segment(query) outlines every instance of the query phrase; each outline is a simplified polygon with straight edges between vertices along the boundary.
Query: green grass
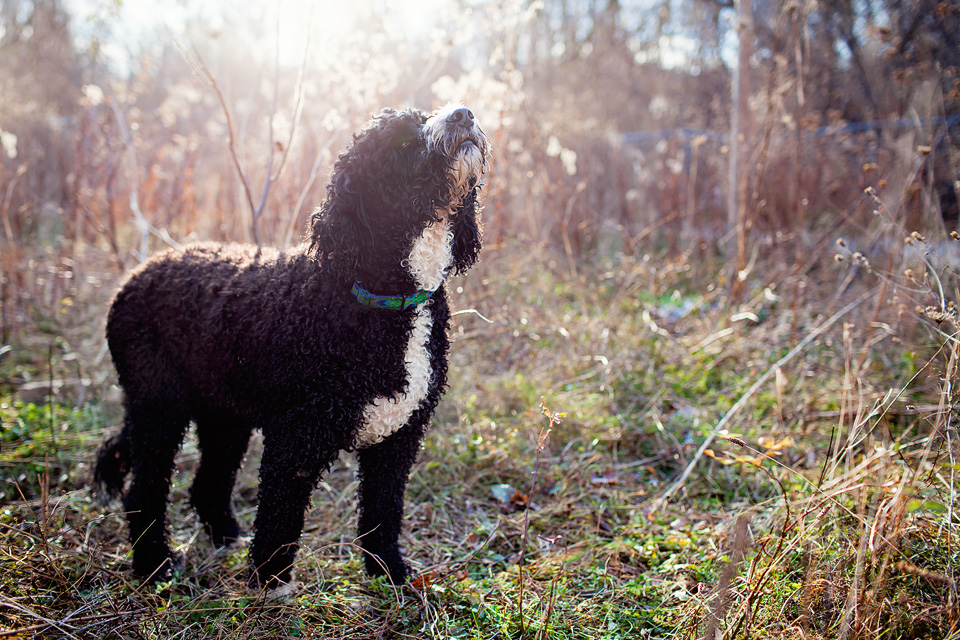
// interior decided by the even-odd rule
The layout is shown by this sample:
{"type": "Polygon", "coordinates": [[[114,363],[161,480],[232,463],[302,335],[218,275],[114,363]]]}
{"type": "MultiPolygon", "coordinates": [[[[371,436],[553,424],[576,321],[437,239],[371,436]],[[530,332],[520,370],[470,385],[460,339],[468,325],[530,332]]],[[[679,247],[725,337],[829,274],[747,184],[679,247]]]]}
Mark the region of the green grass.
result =
{"type": "MultiPolygon", "coordinates": [[[[699,638],[715,627],[724,638],[956,638],[957,515],[953,511],[957,454],[953,393],[958,349],[920,327],[902,331],[899,343],[872,340],[860,315],[826,333],[755,394],[701,459],[694,461],[700,443],[754,382],[824,318],[800,316],[784,302],[769,306],[758,282],[754,321],[732,321],[737,309],[675,265],[655,273],[642,261],[580,269],[585,281],[574,287],[565,272],[543,268],[542,255],[489,255],[485,266],[453,284],[456,305],[475,307],[491,324],[468,312],[454,319],[450,390],[439,408],[409,485],[404,547],[420,577],[400,587],[365,576],[354,534],[355,462],[343,455],[315,494],[296,568],[300,587],[291,597],[271,599],[246,587],[246,549],[213,550],[185,501],[198,451],[189,437],[177,461],[170,517],[174,545],[186,556],[186,568],[166,584],[142,585],[131,577],[121,507],[95,507],[85,489],[95,448],[119,413],[108,387],[92,388],[84,405],[57,398],[52,406],[19,403],[11,387],[0,398],[0,636],[106,638],[556,638],[560,639],[699,638]],[[671,501],[659,500],[667,486],[691,463],[696,470],[671,501]],[[540,401],[565,417],[547,435],[540,401]],[[681,318],[669,314],[689,301],[694,305],[681,318]]],[[[255,512],[257,441],[238,482],[235,502],[242,525],[249,531],[255,512]]],[[[38,349],[33,371],[64,367],[38,349]]]]}
{"type": "Polygon", "coordinates": [[[95,445],[104,427],[102,409],[98,404],[79,407],[65,406],[57,403],[42,405],[23,403],[8,396],[0,396],[0,475],[5,481],[0,488],[0,503],[15,502],[19,499],[32,499],[40,497],[42,483],[50,490],[68,489],[82,483],[83,479],[77,473],[83,466],[91,447],[95,445]]]}

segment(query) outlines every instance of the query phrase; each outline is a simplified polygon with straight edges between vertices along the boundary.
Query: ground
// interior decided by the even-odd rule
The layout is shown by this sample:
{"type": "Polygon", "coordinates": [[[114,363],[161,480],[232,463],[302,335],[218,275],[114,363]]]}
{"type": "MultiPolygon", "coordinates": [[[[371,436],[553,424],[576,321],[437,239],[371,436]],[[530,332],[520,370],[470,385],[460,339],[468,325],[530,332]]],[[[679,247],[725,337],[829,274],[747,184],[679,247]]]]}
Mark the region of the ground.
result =
{"type": "MultiPolygon", "coordinates": [[[[550,250],[503,246],[486,250],[482,266],[449,286],[455,309],[450,388],[438,411],[410,484],[403,546],[418,577],[403,587],[367,577],[354,539],[355,461],[344,454],[316,491],[297,565],[299,590],[273,599],[245,587],[246,549],[213,550],[185,499],[198,451],[189,438],[178,459],[170,523],[188,567],[167,584],[141,585],[130,576],[122,513],[94,505],[85,488],[94,449],[120,416],[108,358],[102,355],[98,321],[113,285],[104,271],[99,288],[64,304],[30,330],[21,329],[0,361],[0,417],[0,637],[143,638],[191,637],[448,638],[638,638],[745,637],[766,638],[957,637],[956,583],[958,518],[953,511],[958,444],[954,408],[957,355],[953,319],[923,310],[933,283],[919,277],[913,294],[889,284],[889,277],[826,259],[812,271],[771,263],[740,300],[729,299],[725,264],[717,257],[618,256],[575,265],[550,250]],[[52,377],[64,380],[52,398],[19,396],[18,387],[52,377]]],[[[256,511],[257,445],[254,441],[234,498],[241,522],[249,529],[256,511]]]]}

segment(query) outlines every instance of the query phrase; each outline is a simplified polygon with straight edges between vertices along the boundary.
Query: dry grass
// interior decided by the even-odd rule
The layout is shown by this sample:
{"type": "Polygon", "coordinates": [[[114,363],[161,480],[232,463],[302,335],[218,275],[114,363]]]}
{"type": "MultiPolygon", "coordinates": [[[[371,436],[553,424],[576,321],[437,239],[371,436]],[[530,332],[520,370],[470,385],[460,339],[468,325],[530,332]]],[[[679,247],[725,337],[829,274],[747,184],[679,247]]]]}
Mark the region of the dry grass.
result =
{"type": "MultiPolygon", "coordinates": [[[[246,550],[212,550],[184,499],[198,453],[190,440],[178,459],[170,522],[187,567],[170,583],[150,587],[131,580],[122,514],[92,506],[84,486],[95,444],[116,419],[117,405],[87,306],[58,315],[59,346],[50,351],[24,341],[4,361],[8,379],[69,377],[79,363],[90,382],[80,405],[65,386],[53,408],[25,406],[3,395],[2,474],[18,493],[6,495],[0,516],[0,637],[133,638],[201,637],[436,638],[873,638],[958,637],[956,580],[958,519],[954,511],[958,452],[955,403],[958,350],[953,316],[915,310],[953,279],[944,269],[916,269],[912,284],[897,274],[864,272],[824,256],[818,279],[772,262],[741,307],[726,304],[723,264],[660,256],[578,264],[576,273],[550,250],[492,247],[479,270],[452,283],[456,315],[450,391],[439,410],[410,484],[404,545],[421,577],[401,588],[366,578],[354,540],[354,462],[344,455],[317,490],[298,562],[299,589],[291,598],[271,599],[245,588],[246,550]],[[567,414],[545,436],[540,397],[552,411],[567,414]],[[693,471],[670,497],[666,490],[685,468],[693,471]],[[863,303],[836,317],[850,301],[863,303]]],[[[238,484],[236,506],[248,530],[255,511],[257,443],[238,484]]]]}
{"type": "MultiPolygon", "coordinates": [[[[359,3],[376,30],[330,34],[301,71],[281,69],[267,25],[231,8],[239,22],[216,37],[197,36],[215,79],[194,52],[133,60],[133,77],[115,77],[99,46],[74,52],[65,3],[23,3],[6,30],[0,124],[20,139],[14,155],[7,135],[0,167],[0,638],[569,638],[889,638],[960,638],[957,598],[958,322],[960,243],[942,232],[957,195],[956,125],[932,124],[956,111],[959,98],[947,3],[889,3],[848,33],[842,20],[861,3],[773,3],[760,10],[750,106],[736,226],[723,205],[731,151],[717,135],[726,129],[728,70],[716,60],[729,32],[716,3],[691,3],[686,11],[605,3],[454,3],[438,13],[430,47],[413,46],[407,29],[386,29],[406,3],[359,3]],[[119,421],[119,395],[102,337],[105,308],[119,276],[147,249],[196,238],[290,243],[336,154],[376,106],[440,102],[463,99],[482,116],[496,149],[485,189],[488,242],[481,266],[451,286],[456,306],[451,382],[410,483],[404,546],[420,577],[401,588],[367,578],[355,544],[354,462],[344,455],[317,489],[297,565],[301,588],[290,598],[272,599],[246,589],[246,548],[212,549],[184,499],[198,455],[190,439],[179,458],[169,522],[187,568],[166,584],[132,582],[123,514],[92,505],[85,487],[96,445],[119,421]],[[700,42],[687,70],[641,62],[635,47],[656,48],[629,15],[700,42]],[[628,145],[619,133],[701,129],[695,137],[628,145]],[[884,121],[902,117],[916,122],[845,134],[849,118],[884,121]],[[609,27],[581,29],[587,12],[611,17],[609,27]],[[565,417],[548,427],[540,402],[565,417]],[[835,64],[846,50],[866,64],[835,64]]],[[[258,450],[254,443],[234,499],[243,525],[254,523],[258,450]]],[[[144,38],[142,51],[163,51],[168,25],[144,38]]],[[[89,29],[127,33],[119,18],[89,29]]]]}

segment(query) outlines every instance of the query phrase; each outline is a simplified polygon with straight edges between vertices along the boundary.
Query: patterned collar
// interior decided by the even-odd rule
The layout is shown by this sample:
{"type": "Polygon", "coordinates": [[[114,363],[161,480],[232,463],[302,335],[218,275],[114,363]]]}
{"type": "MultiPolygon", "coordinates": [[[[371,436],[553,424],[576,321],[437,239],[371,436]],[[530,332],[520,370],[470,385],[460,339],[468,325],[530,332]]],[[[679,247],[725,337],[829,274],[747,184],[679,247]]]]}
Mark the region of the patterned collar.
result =
{"type": "Polygon", "coordinates": [[[421,290],[410,296],[401,296],[379,295],[373,294],[361,287],[358,283],[354,283],[351,292],[360,304],[368,307],[393,310],[399,311],[414,307],[425,302],[431,298],[435,291],[431,291],[421,290]]]}

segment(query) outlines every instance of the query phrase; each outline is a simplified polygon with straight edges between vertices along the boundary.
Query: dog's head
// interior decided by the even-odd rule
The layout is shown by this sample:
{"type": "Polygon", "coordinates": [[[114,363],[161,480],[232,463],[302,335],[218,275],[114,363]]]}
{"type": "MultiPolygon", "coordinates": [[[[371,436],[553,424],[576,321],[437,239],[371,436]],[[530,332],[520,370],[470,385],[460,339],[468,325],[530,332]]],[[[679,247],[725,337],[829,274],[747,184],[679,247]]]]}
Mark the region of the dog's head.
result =
{"type": "Polygon", "coordinates": [[[388,109],[375,116],[366,129],[354,135],[353,143],[336,161],[324,204],[311,217],[311,251],[323,265],[345,281],[356,280],[368,286],[389,289],[409,285],[409,274],[401,267],[415,241],[427,227],[448,219],[453,236],[451,268],[460,274],[476,262],[481,244],[478,195],[490,145],[470,110],[458,105],[446,107],[430,115],[411,109],[400,111],[388,109]]]}

